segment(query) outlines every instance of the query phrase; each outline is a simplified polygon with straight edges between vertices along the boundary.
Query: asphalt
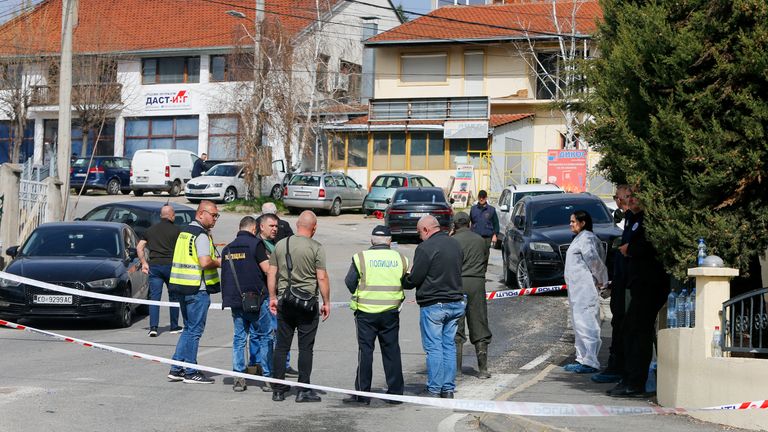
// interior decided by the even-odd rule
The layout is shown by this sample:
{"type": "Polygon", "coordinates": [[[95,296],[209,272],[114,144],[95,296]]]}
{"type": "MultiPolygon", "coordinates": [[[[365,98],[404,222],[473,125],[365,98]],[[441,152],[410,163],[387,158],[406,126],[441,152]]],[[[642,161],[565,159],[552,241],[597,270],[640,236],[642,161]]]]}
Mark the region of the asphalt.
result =
{"type": "MultiPolygon", "coordinates": [[[[645,415],[614,417],[529,417],[485,414],[478,417],[480,429],[491,432],[518,432],[561,431],[578,432],[583,431],[614,432],[618,429],[629,431],[645,430],[650,431],[701,432],[727,431],[738,431],[743,429],[711,423],[703,422],[683,414],[663,415],[645,415]]],[[[561,365],[573,362],[573,354],[562,364],[550,364],[534,377],[523,384],[501,395],[495,399],[522,402],[561,403],[639,407],[648,407],[657,406],[655,398],[633,399],[615,398],[606,395],[605,391],[611,388],[616,384],[598,384],[591,381],[589,375],[580,375],[565,371],[561,365]]],[[[606,319],[602,326],[603,341],[599,358],[603,365],[607,363],[609,349],[611,341],[611,331],[610,320],[606,319]]]]}

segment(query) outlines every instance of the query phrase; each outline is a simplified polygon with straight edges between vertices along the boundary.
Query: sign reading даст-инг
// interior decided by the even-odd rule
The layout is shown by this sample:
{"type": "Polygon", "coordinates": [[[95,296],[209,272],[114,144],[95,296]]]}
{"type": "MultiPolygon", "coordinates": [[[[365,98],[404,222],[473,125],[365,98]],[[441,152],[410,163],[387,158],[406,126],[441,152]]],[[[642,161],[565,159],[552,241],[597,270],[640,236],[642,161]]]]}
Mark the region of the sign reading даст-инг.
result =
{"type": "Polygon", "coordinates": [[[190,95],[188,90],[179,90],[177,91],[166,91],[148,92],[144,95],[145,105],[145,111],[168,111],[188,109],[191,107],[190,95]]]}

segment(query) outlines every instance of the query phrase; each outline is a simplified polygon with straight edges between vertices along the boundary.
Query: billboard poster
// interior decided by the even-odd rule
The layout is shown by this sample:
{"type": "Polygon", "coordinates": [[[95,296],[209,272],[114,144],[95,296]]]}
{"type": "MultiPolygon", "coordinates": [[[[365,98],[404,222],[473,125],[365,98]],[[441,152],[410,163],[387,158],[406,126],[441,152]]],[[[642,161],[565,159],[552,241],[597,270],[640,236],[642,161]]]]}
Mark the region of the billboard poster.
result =
{"type": "Polygon", "coordinates": [[[547,167],[547,182],[556,184],[567,192],[577,193],[586,191],[587,167],[587,150],[548,150],[547,167]]]}
{"type": "Polygon", "coordinates": [[[454,199],[453,207],[458,208],[465,208],[469,206],[469,196],[473,189],[474,171],[473,165],[457,165],[453,188],[449,197],[454,199]]]}

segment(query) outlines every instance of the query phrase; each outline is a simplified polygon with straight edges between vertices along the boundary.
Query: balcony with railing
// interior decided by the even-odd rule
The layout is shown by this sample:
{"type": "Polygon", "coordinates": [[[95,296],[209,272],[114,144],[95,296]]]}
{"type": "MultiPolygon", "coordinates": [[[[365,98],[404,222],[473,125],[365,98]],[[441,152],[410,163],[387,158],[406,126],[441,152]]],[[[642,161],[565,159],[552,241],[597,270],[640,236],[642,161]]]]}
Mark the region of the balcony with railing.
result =
{"type": "MultiPolygon", "coordinates": [[[[72,104],[98,105],[111,104],[121,104],[122,83],[92,83],[90,84],[74,84],[72,88],[72,104]]],[[[58,86],[39,85],[37,86],[32,86],[31,100],[30,105],[35,106],[45,106],[58,105],[59,101],[58,86]]]]}

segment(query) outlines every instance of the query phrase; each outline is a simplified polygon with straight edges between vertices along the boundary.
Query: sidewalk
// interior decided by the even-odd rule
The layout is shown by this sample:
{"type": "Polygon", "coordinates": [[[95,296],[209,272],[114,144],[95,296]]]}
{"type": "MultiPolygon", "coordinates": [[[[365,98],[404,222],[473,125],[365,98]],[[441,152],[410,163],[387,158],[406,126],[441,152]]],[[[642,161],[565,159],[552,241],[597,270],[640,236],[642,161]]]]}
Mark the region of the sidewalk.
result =
{"type": "MultiPolygon", "coordinates": [[[[651,431],[700,432],[732,431],[741,429],[699,421],[686,415],[653,415],[610,417],[527,417],[484,414],[479,419],[481,430],[495,432],[530,431],[601,431],[609,432],[646,430],[651,431]]],[[[565,403],[645,407],[654,406],[655,399],[634,399],[614,398],[606,395],[605,391],[611,388],[616,384],[598,384],[591,381],[589,374],[581,375],[564,371],[561,365],[549,365],[532,380],[520,387],[499,397],[499,400],[552,403],[565,403]]],[[[600,354],[600,360],[603,365],[607,362],[611,331],[610,320],[604,320],[602,328],[603,342],[600,354]]]]}

